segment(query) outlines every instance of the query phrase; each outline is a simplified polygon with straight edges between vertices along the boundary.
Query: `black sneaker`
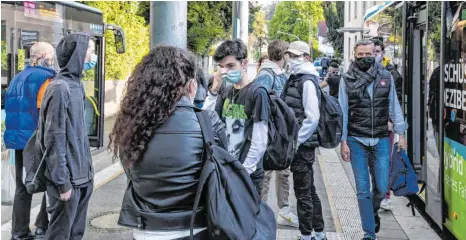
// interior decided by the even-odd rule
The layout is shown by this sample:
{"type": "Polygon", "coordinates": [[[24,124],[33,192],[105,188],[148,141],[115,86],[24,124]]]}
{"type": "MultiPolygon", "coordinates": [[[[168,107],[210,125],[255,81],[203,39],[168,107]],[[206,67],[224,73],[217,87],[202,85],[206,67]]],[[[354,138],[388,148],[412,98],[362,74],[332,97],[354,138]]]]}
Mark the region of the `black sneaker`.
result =
{"type": "Polygon", "coordinates": [[[375,239],[368,237],[366,237],[361,240],[377,240],[375,237],[375,239]]]}
{"type": "Polygon", "coordinates": [[[380,229],[380,218],[378,214],[376,214],[374,215],[375,221],[375,233],[378,233],[380,229]]]}

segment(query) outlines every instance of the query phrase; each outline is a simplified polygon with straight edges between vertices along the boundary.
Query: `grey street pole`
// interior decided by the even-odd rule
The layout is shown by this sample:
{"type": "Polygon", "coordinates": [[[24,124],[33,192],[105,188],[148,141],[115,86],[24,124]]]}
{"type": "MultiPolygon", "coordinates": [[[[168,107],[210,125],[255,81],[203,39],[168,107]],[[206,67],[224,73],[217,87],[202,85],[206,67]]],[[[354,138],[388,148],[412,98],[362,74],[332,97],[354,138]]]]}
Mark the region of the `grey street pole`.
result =
{"type": "Polygon", "coordinates": [[[165,44],[178,47],[183,49],[187,49],[187,1],[175,1],[171,2],[167,1],[155,1],[150,3],[150,48],[158,44],[165,44]]]}
{"type": "Polygon", "coordinates": [[[247,1],[233,1],[232,17],[233,27],[233,36],[232,34],[233,39],[239,38],[244,42],[247,47],[248,43],[248,28],[249,6],[249,2],[247,1]]]}

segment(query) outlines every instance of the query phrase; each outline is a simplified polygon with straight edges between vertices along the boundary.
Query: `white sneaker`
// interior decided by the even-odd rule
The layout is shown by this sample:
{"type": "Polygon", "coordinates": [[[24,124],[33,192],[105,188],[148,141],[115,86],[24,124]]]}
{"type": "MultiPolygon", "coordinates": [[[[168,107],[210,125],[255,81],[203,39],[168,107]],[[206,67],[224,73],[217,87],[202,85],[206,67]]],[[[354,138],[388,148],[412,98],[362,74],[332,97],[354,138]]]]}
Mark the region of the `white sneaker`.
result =
{"type": "Polygon", "coordinates": [[[391,210],[391,199],[383,199],[381,203],[381,204],[380,208],[384,210],[389,211],[391,210]]]}
{"type": "Polygon", "coordinates": [[[290,208],[284,208],[279,210],[277,218],[277,224],[280,225],[288,226],[296,228],[300,227],[299,226],[299,224],[298,217],[292,213],[289,209],[290,208]]]}

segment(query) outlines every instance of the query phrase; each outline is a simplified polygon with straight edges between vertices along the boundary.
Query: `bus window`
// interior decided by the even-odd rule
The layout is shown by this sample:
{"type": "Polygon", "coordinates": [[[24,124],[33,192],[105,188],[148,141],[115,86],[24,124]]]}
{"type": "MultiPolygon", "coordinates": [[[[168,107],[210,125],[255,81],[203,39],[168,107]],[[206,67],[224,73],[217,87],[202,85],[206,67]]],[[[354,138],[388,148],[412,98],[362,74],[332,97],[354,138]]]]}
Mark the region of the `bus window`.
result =
{"type": "Polygon", "coordinates": [[[1,87],[2,91],[1,104],[3,109],[5,93],[8,84],[14,74],[11,67],[14,60],[12,53],[13,46],[14,26],[14,6],[10,4],[1,3],[1,87]]]}
{"type": "Polygon", "coordinates": [[[102,37],[95,37],[90,43],[95,47],[91,57],[90,62],[85,64],[85,68],[82,80],[86,96],[85,103],[85,121],[91,147],[98,147],[103,145],[103,123],[104,115],[103,117],[104,93],[104,63],[105,46],[102,37]]]}
{"type": "Polygon", "coordinates": [[[446,15],[442,16],[445,25],[444,40],[445,43],[443,55],[444,60],[441,73],[442,74],[445,88],[444,109],[445,114],[444,135],[444,156],[443,181],[445,206],[444,213],[446,218],[445,225],[453,234],[458,239],[466,239],[466,231],[464,231],[466,210],[466,115],[466,107],[465,58],[466,54],[465,33],[466,23],[465,4],[461,2],[448,1],[444,3],[446,15]]]}

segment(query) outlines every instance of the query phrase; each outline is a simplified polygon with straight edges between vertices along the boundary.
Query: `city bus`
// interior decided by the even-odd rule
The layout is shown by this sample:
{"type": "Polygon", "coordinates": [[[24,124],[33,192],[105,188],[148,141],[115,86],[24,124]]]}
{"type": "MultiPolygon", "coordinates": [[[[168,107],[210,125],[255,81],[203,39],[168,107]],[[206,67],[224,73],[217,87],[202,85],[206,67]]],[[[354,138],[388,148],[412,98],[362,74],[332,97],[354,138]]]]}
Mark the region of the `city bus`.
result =
{"type": "Polygon", "coordinates": [[[466,1],[421,1],[403,2],[393,1],[385,3],[366,16],[364,26],[364,37],[381,39],[385,45],[385,54],[403,76],[403,107],[409,127],[407,134],[408,144],[408,153],[418,176],[421,191],[410,199],[436,230],[446,239],[455,239],[466,240],[466,98],[466,1]]]}
{"type": "MultiPolygon", "coordinates": [[[[105,31],[112,31],[115,39],[114,45],[117,53],[125,53],[125,40],[124,33],[119,26],[104,23],[102,11],[77,2],[67,1],[60,2],[22,1],[16,1],[6,2],[2,1],[1,6],[1,79],[2,93],[7,87],[12,78],[29,63],[29,50],[34,43],[40,41],[51,43],[55,47],[63,36],[72,32],[85,32],[90,34],[95,44],[95,53],[98,57],[97,64],[95,68],[84,73],[83,83],[86,95],[85,114],[90,146],[98,148],[103,146],[104,134],[104,116],[103,112],[105,88],[104,84],[105,76],[105,63],[106,39],[104,35],[105,31]]],[[[2,108],[4,104],[4,98],[2,94],[2,108]]]]}

